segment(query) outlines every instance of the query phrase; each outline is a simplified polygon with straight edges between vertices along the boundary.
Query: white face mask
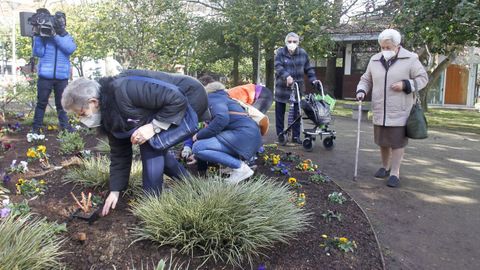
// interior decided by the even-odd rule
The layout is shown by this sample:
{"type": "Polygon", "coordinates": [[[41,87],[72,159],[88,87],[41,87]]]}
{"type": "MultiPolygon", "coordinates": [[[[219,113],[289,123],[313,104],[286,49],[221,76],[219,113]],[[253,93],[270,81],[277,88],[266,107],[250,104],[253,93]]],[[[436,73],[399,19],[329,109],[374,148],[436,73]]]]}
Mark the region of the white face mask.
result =
{"type": "Polygon", "coordinates": [[[396,55],[395,51],[387,50],[382,50],[382,54],[385,59],[386,60],[388,61],[389,60],[395,56],[396,55]]]}
{"type": "Polygon", "coordinates": [[[296,43],[288,43],[287,46],[288,50],[291,51],[295,51],[295,50],[298,46],[298,44],[296,43]]]}
{"type": "Polygon", "coordinates": [[[93,128],[97,127],[101,125],[101,114],[100,112],[96,112],[89,116],[81,117],[79,118],[80,122],[89,128],[93,128]]]}

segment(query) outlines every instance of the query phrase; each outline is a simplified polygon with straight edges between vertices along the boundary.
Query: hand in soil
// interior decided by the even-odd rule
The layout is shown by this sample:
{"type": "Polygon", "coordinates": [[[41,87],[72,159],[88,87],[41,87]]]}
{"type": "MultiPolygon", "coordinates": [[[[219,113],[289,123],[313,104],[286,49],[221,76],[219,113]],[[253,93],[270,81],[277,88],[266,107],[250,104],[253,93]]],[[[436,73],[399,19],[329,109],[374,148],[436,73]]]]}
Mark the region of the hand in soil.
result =
{"type": "Polygon", "coordinates": [[[119,192],[117,191],[111,191],[105,202],[102,212],[102,216],[105,216],[109,214],[110,208],[115,209],[116,205],[118,201],[119,196],[119,192]]]}

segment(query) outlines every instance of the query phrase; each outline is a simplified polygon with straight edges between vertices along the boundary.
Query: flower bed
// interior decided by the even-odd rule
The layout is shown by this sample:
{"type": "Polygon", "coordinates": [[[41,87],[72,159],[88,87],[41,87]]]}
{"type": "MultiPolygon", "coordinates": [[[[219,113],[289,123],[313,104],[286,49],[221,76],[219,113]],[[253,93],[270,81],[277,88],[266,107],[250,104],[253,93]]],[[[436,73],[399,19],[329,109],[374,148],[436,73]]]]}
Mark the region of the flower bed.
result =
{"type": "MultiPolygon", "coordinates": [[[[3,148],[0,154],[0,172],[4,181],[2,185],[8,189],[9,213],[33,212],[51,222],[66,223],[66,231],[59,230],[56,235],[65,240],[60,250],[65,253],[60,261],[69,269],[111,269],[113,265],[118,269],[140,268],[147,265],[151,267],[161,260],[173,260],[179,265],[183,263],[181,269],[193,269],[202,264],[203,259],[178,253],[181,247],[163,246],[148,240],[133,242],[139,237],[131,230],[141,225],[139,219],[130,212],[137,197],[124,197],[110,215],[100,218],[90,225],[83,220],[71,218],[71,214],[79,207],[74,201],[70,192],[78,196],[83,192],[97,198],[104,198],[106,194],[105,188],[88,188],[65,179],[67,174],[79,167],[68,167],[66,161],[71,159],[73,155],[62,154],[58,139],[58,130],[53,129],[44,131],[46,136],[42,143],[46,149],[35,146],[35,151],[44,154],[48,159],[50,168],[42,168],[40,162],[32,160],[28,165],[19,167],[20,161],[27,160],[26,152],[34,145],[25,139],[29,129],[17,125],[15,132],[4,132],[1,141],[2,145],[8,145],[8,149],[3,148]],[[7,168],[15,172],[6,173],[7,168]],[[11,167],[13,160],[18,160],[15,164],[11,167]]],[[[369,223],[362,212],[350,197],[321,172],[321,164],[315,164],[293,153],[285,153],[276,149],[275,145],[267,145],[257,160],[256,174],[273,177],[276,184],[287,186],[290,191],[290,204],[310,214],[310,221],[308,229],[294,235],[295,239],[291,239],[284,243],[268,244],[269,248],[263,248],[260,252],[265,255],[253,257],[250,264],[247,260],[241,265],[246,268],[265,269],[382,269],[379,250],[369,223]]],[[[94,146],[98,143],[96,136],[90,133],[81,133],[85,141],[85,147],[95,152],[94,146]]],[[[225,266],[224,262],[207,261],[200,269],[218,269],[225,266]]],[[[202,256],[201,250],[195,250],[194,255],[202,256]]],[[[76,155],[81,149],[75,148],[76,155]]],[[[0,197],[4,194],[0,188],[0,197]]]]}

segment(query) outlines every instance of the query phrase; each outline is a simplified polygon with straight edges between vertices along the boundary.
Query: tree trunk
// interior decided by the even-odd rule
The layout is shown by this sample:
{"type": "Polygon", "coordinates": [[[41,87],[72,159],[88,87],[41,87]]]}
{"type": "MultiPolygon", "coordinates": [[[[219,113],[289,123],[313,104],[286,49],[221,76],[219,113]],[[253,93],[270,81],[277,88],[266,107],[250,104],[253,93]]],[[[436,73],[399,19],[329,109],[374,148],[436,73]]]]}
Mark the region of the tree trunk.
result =
{"type": "Polygon", "coordinates": [[[435,69],[428,71],[429,75],[429,81],[425,87],[425,89],[419,92],[420,100],[422,105],[422,109],[423,107],[425,111],[428,111],[428,104],[427,99],[430,88],[432,88],[433,84],[435,84],[440,77],[441,75],[448,66],[453,60],[455,56],[454,57],[454,53],[452,53],[447,57],[435,67],[435,69]]]}
{"type": "Polygon", "coordinates": [[[233,80],[233,85],[235,86],[239,85],[239,63],[240,59],[239,54],[240,53],[236,52],[233,57],[233,68],[232,72],[233,80]]]}
{"type": "Polygon", "coordinates": [[[266,45],[265,54],[265,64],[266,71],[265,69],[266,75],[266,87],[273,90],[274,88],[275,81],[274,76],[274,56],[275,58],[274,51],[274,46],[273,44],[271,45],[266,45]]]}
{"type": "Polygon", "coordinates": [[[252,79],[255,84],[259,83],[259,76],[260,56],[260,42],[259,38],[255,37],[253,41],[252,63],[253,72],[252,73],[252,79]]]}

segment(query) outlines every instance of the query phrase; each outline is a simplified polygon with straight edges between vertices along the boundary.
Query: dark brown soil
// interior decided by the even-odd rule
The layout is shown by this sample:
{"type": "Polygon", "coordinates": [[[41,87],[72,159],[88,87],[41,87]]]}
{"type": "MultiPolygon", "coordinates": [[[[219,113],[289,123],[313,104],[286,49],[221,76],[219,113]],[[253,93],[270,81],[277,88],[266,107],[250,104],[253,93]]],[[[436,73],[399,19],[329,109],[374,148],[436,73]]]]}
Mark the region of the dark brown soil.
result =
{"type": "MultiPolygon", "coordinates": [[[[334,191],[342,191],[335,183],[329,182],[316,184],[309,180],[310,173],[290,169],[291,173],[302,185],[302,190],[306,195],[305,209],[312,213],[312,227],[287,244],[279,244],[265,251],[266,256],[256,260],[252,266],[246,264],[244,268],[263,269],[382,269],[382,263],[375,237],[368,222],[360,208],[347,195],[348,201],[341,205],[328,202],[327,195],[334,191]],[[345,237],[356,242],[358,246],[353,253],[346,253],[336,250],[331,250],[328,255],[320,245],[325,242],[321,235],[345,237]],[[328,210],[338,210],[342,215],[342,221],[327,221],[320,215],[328,210]]],[[[76,207],[69,193],[73,191],[77,194],[84,190],[80,187],[62,183],[62,179],[68,168],[50,172],[40,178],[47,181],[48,189],[45,195],[29,202],[33,212],[46,217],[49,221],[67,222],[68,232],[63,234],[67,239],[64,249],[68,253],[63,260],[68,269],[114,269],[127,269],[134,265],[137,269],[141,268],[141,263],[152,265],[162,259],[170,259],[172,253],[175,261],[189,263],[189,268],[194,269],[200,264],[200,260],[177,254],[175,247],[159,247],[153,243],[145,241],[132,243],[134,239],[129,230],[139,221],[130,213],[128,204],[129,198],[123,198],[111,214],[98,220],[90,226],[86,221],[70,218],[70,215],[76,207]],[[85,233],[87,240],[79,241],[79,233],[85,233]]],[[[15,146],[11,149],[1,154],[0,168],[6,168],[13,159],[26,160],[25,152],[30,145],[26,140],[27,127],[23,127],[19,132],[1,137],[2,142],[11,142],[15,146]]],[[[72,157],[59,155],[57,150],[56,131],[47,131],[48,140],[46,144],[52,165],[60,165],[62,161],[72,157]]],[[[257,173],[277,177],[278,181],[287,181],[288,177],[274,174],[259,158],[257,173]]],[[[233,267],[208,261],[201,269],[230,269],[233,267]]],[[[90,149],[97,143],[95,135],[86,135],[86,147],[90,149]]],[[[26,178],[43,172],[38,165],[32,164],[26,178]]],[[[20,175],[15,175],[7,186],[12,192],[20,175]]],[[[17,202],[23,200],[22,196],[12,196],[12,200],[17,202]]],[[[92,191],[104,195],[106,190],[92,191]]]]}

